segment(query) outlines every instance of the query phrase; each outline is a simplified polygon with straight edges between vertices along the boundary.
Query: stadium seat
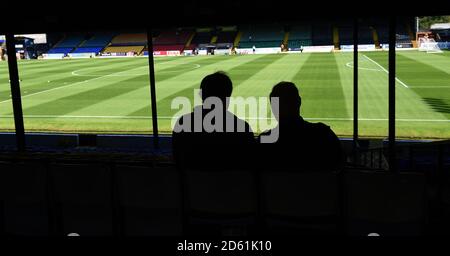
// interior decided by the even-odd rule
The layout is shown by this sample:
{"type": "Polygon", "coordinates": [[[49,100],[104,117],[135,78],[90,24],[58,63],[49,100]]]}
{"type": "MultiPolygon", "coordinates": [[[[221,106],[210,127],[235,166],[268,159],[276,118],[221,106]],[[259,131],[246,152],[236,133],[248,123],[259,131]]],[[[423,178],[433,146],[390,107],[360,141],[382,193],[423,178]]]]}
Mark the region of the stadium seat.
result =
{"type": "Polygon", "coordinates": [[[384,172],[377,172],[356,170],[354,171],[347,171],[344,176],[344,182],[346,190],[346,201],[347,231],[349,235],[360,236],[366,236],[370,233],[377,233],[383,236],[401,236],[420,235],[425,233],[426,214],[426,193],[425,178],[423,174],[415,173],[407,173],[395,174],[384,172]]]}
{"type": "Polygon", "coordinates": [[[237,33],[236,31],[220,31],[218,34],[217,44],[218,43],[233,43],[236,37],[237,33]]]}
{"type": "Polygon", "coordinates": [[[49,227],[50,220],[49,217],[49,203],[47,189],[47,179],[45,167],[39,163],[14,163],[2,162],[0,165],[0,199],[1,211],[0,215],[4,218],[0,220],[3,225],[3,231],[6,235],[19,236],[47,236],[51,234],[49,227]]]}
{"type": "Polygon", "coordinates": [[[185,45],[192,34],[192,32],[187,30],[178,31],[172,30],[168,30],[170,31],[164,31],[159,34],[155,39],[153,43],[155,46],[158,45],[185,45]]]}
{"type": "Polygon", "coordinates": [[[337,173],[329,172],[304,172],[285,170],[266,170],[261,173],[261,191],[262,214],[264,221],[266,231],[270,234],[305,234],[312,235],[337,234],[339,231],[340,218],[339,197],[339,177],[337,173]]]}
{"type": "Polygon", "coordinates": [[[149,167],[145,166],[119,165],[115,167],[121,212],[122,234],[126,236],[173,236],[182,234],[182,213],[180,176],[177,170],[172,166],[149,167]]]}
{"type": "Polygon", "coordinates": [[[332,32],[332,28],[330,24],[321,23],[317,23],[312,25],[312,45],[316,46],[327,45],[333,45],[332,32]]]}
{"type": "Polygon", "coordinates": [[[293,25],[291,28],[289,33],[288,48],[300,48],[300,46],[310,46],[312,45],[311,32],[311,26],[307,25],[293,25]]]}
{"type": "Polygon", "coordinates": [[[77,233],[81,236],[100,236],[113,235],[114,228],[113,221],[112,179],[110,171],[106,166],[95,164],[53,164],[50,166],[52,181],[52,192],[56,206],[56,214],[58,230],[57,231],[59,235],[66,235],[69,233],[77,233]]]}
{"type": "Polygon", "coordinates": [[[185,234],[218,235],[245,235],[250,234],[256,231],[258,206],[257,187],[255,176],[251,170],[229,170],[225,169],[219,170],[215,169],[213,170],[200,168],[198,169],[189,169],[183,170],[184,204],[184,212],[186,219],[184,220],[185,230],[185,234]]]}
{"type": "Polygon", "coordinates": [[[122,46],[133,45],[141,45],[143,46],[147,44],[147,34],[143,33],[132,33],[128,34],[120,34],[114,37],[111,42],[112,45],[122,46]]]}
{"type": "Polygon", "coordinates": [[[144,48],[144,46],[109,46],[102,52],[107,53],[125,53],[123,54],[130,52],[140,53],[144,48]]]}

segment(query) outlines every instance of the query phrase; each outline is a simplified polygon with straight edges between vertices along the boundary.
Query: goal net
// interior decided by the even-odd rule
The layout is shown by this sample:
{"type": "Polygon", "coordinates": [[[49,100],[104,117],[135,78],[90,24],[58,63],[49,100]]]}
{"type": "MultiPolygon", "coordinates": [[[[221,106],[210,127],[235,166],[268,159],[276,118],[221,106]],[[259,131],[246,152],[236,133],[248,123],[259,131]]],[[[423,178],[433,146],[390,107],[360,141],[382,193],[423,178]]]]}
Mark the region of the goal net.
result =
{"type": "Polygon", "coordinates": [[[429,53],[441,53],[442,51],[439,47],[438,43],[432,38],[424,37],[420,37],[418,43],[418,47],[419,51],[423,51],[429,53]]]}

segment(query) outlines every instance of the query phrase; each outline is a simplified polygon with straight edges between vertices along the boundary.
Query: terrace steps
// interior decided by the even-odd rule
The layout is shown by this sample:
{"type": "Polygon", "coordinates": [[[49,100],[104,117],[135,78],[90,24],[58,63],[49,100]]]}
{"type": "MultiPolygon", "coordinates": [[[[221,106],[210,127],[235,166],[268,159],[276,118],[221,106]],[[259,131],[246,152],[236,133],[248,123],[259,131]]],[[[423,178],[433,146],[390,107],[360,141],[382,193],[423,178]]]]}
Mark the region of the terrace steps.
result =
{"type": "Polygon", "coordinates": [[[339,36],[339,31],[337,26],[334,26],[333,29],[333,42],[334,48],[335,50],[339,50],[340,49],[339,36]]]}
{"type": "Polygon", "coordinates": [[[284,35],[283,42],[283,44],[287,46],[288,44],[290,32],[288,31],[286,31],[284,35]]]}
{"type": "Polygon", "coordinates": [[[410,25],[409,24],[405,24],[406,28],[412,44],[413,46],[413,48],[418,48],[418,43],[417,45],[416,37],[413,32],[410,25]]]}
{"type": "Polygon", "coordinates": [[[233,44],[235,48],[236,47],[239,45],[239,44],[242,34],[241,30],[240,32],[239,30],[238,32],[235,39],[233,44]]]}
{"type": "Polygon", "coordinates": [[[195,35],[195,32],[192,32],[187,41],[185,45],[185,47],[189,47],[190,46],[193,39],[195,35]]]}
{"type": "Polygon", "coordinates": [[[375,28],[372,28],[372,34],[375,46],[376,49],[380,49],[381,48],[379,40],[379,37],[377,32],[375,28]]]}

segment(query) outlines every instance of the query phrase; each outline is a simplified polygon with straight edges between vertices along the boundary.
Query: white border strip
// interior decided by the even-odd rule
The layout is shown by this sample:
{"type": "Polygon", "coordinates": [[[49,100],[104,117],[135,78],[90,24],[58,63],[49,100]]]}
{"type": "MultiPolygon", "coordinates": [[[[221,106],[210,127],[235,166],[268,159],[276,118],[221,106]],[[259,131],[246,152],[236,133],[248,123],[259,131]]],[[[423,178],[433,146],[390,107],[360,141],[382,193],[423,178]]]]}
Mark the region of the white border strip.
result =
{"type": "MultiPolygon", "coordinates": [[[[73,119],[80,118],[84,118],[88,119],[88,118],[111,119],[151,119],[151,116],[99,116],[77,115],[66,115],[62,116],[56,115],[24,115],[24,118],[59,118],[68,119],[75,118],[73,119]]],[[[405,122],[450,122],[450,119],[396,119],[396,121],[405,122]]],[[[353,121],[353,118],[303,118],[309,120],[316,120],[337,121],[353,121]]],[[[358,121],[388,121],[388,118],[359,118],[358,121]]],[[[248,120],[274,120],[274,118],[264,118],[251,117],[247,118],[241,118],[248,120]]],[[[167,119],[180,118],[178,117],[162,116],[158,116],[158,119],[167,119]]],[[[0,118],[13,118],[13,115],[0,115],[0,118]]]]}

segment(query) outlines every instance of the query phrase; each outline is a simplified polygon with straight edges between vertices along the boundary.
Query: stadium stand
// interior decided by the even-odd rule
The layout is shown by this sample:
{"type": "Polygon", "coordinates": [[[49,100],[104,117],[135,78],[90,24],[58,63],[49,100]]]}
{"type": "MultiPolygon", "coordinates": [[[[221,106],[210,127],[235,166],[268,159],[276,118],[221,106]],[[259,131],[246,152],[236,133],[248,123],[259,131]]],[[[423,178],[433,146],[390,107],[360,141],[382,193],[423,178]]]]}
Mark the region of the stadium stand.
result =
{"type": "Polygon", "coordinates": [[[46,53],[51,54],[66,54],[70,53],[73,49],[73,47],[56,47],[51,49],[46,53]]]}
{"type": "Polygon", "coordinates": [[[213,35],[212,29],[197,29],[194,37],[191,42],[191,44],[197,45],[202,44],[209,44],[213,35]]]}
{"type": "Polygon", "coordinates": [[[131,52],[137,54],[141,54],[144,48],[147,44],[147,35],[144,33],[123,33],[125,34],[120,34],[116,36],[112,39],[110,44],[103,50],[103,53],[110,54],[115,54],[124,55],[131,52]]]}
{"type": "Polygon", "coordinates": [[[307,25],[295,25],[291,26],[290,31],[288,43],[288,48],[300,48],[300,46],[311,46],[312,44],[311,31],[311,26],[307,25]]]}
{"type": "Polygon", "coordinates": [[[327,45],[333,45],[332,33],[332,29],[331,24],[318,22],[312,25],[312,45],[316,46],[327,45]]]}
{"type": "Polygon", "coordinates": [[[114,37],[111,41],[111,45],[116,46],[130,46],[141,45],[143,46],[147,44],[147,35],[144,33],[130,33],[126,34],[120,34],[114,37]]]}
{"type": "Polygon", "coordinates": [[[342,25],[343,26],[338,26],[339,38],[340,44],[343,45],[352,45],[353,43],[353,28],[352,26],[348,26],[342,25]]]}
{"type": "Polygon", "coordinates": [[[178,51],[182,52],[183,51],[185,46],[189,39],[192,35],[193,32],[188,30],[166,30],[168,31],[163,31],[154,39],[153,43],[154,47],[154,51],[178,51]]]}
{"type": "Polygon", "coordinates": [[[372,30],[370,26],[361,24],[359,27],[358,36],[358,40],[359,44],[374,44],[374,42],[372,30]]]}
{"type": "Polygon", "coordinates": [[[242,33],[241,39],[239,43],[239,48],[251,48],[254,46],[258,48],[271,47],[280,47],[284,36],[284,31],[282,25],[266,25],[256,26],[248,25],[250,26],[241,27],[240,29],[242,33]]]}
{"type": "Polygon", "coordinates": [[[74,47],[75,48],[82,43],[85,39],[84,35],[77,34],[73,34],[65,37],[59,42],[50,49],[47,53],[50,54],[67,54],[73,51],[74,47]]]}
{"type": "Polygon", "coordinates": [[[56,48],[74,48],[81,44],[85,39],[84,35],[74,34],[66,37],[61,41],[54,46],[56,48]]]}
{"type": "Polygon", "coordinates": [[[184,45],[155,45],[154,47],[154,51],[183,51],[184,47],[184,45]]]}
{"type": "Polygon", "coordinates": [[[95,33],[91,38],[80,45],[80,47],[103,47],[110,43],[114,35],[109,33],[95,33]]]}
{"type": "Polygon", "coordinates": [[[236,37],[237,31],[219,31],[218,34],[217,43],[233,43],[236,37]]]}
{"type": "Polygon", "coordinates": [[[78,48],[73,51],[73,53],[93,53],[97,54],[107,46],[111,41],[113,37],[113,33],[96,33],[96,34],[92,36],[92,37],[81,44],[78,48]]]}
{"type": "Polygon", "coordinates": [[[103,48],[104,47],[80,47],[76,49],[71,53],[94,53],[96,54],[100,52],[103,48]]]}
{"type": "Polygon", "coordinates": [[[103,51],[103,53],[127,53],[131,52],[136,53],[138,54],[142,52],[144,48],[144,46],[107,46],[103,51]]]}

